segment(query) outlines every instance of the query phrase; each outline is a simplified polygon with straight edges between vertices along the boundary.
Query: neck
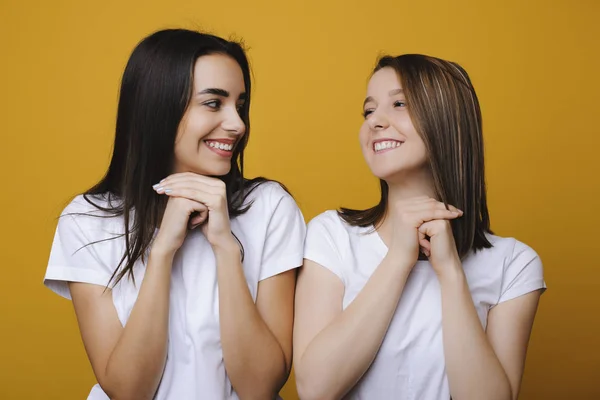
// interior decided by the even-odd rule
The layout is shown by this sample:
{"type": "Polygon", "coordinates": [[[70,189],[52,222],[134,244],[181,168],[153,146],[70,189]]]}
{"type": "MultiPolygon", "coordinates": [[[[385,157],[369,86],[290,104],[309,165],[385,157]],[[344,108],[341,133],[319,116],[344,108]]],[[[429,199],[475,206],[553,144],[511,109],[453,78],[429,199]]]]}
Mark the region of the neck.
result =
{"type": "Polygon", "coordinates": [[[436,198],[433,180],[430,170],[424,169],[417,171],[411,171],[410,176],[394,177],[394,179],[387,180],[388,187],[387,208],[385,217],[377,230],[386,244],[389,243],[391,228],[391,223],[396,217],[400,210],[398,204],[405,200],[416,197],[423,196],[427,196],[432,198],[436,198]]]}

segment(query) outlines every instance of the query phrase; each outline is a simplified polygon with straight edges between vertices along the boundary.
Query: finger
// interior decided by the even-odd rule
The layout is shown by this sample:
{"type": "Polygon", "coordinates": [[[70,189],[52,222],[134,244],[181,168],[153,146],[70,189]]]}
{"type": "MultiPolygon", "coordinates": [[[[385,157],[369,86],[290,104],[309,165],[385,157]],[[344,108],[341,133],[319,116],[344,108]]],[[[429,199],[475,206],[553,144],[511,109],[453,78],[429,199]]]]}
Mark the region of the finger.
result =
{"type": "Polygon", "coordinates": [[[191,215],[190,220],[190,224],[193,225],[198,225],[203,223],[208,217],[208,209],[204,206],[204,210],[196,211],[191,215]]]}
{"type": "Polygon", "coordinates": [[[202,223],[206,220],[208,216],[208,212],[206,211],[202,211],[197,214],[193,215],[190,221],[192,225],[198,225],[202,223]]]}
{"type": "Polygon", "coordinates": [[[415,203],[408,207],[407,207],[405,211],[410,212],[416,212],[428,210],[445,210],[456,211],[462,214],[462,211],[455,207],[451,205],[447,205],[442,202],[437,201],[428,201],[419,203],[415,203]]]}
{"type": "Polygon", "coordinates": [[[418,227],[425,223],[433,220],[437,220],[441,219],[446,220],[450,220],[455,219],[463,215],[456,211],[435,209],[433,210],[428,210],[422,211],[418,213],[413,214],[414,218],[414,222],[418,225],[415,227],[418,227]]]}
{"type": "Polygon", "coordinates": [[[188,223],[188,228],[193,230],[199,226],[203,225],[208,219],[208,214],[209,213],[205,212],[200,215],[202,216],[198,215],[191,219],[188,223]]]}
{"type": "Polygon", "coordinates": [[[197,180],[187,179],[182,180],[172,181],[166,181],[161,184],[154,185],[153,188],[157,193],[162,194],[178,189],[184,189],[199,190],[210,194],[217,195],[225,195],[224,187],[220,188],[216,186],[211,186],[197,180]]]}
{"type": "Polygon", "coordinates": [[[171,186],[164,190],[164,194],[168,195],[170,197],[179,197],[184,198],[203,204],[210,209],[216,207],[218,200],[217,196],[202,189],[186,187],[171,186]]]}
{"type": "Polygon", "coordinates": [[[185,181],[196,182],[210,186],[219,188],[224,186],[224,182],[219,179],[205,176],[189,172],[184,173],[179,173],[171,175],[164,179],[159,182],[159,186],[163,186],[177,182],[185,181]]]}

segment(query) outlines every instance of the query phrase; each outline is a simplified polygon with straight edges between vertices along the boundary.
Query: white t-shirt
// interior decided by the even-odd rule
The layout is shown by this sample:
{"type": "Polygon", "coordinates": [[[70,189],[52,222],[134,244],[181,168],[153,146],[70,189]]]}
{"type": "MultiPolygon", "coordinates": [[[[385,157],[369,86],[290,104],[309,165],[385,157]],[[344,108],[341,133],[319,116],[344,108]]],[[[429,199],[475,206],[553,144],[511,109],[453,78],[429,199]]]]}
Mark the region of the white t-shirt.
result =
{"type": "MultiPolygon", "coordinates": [[[[226,374],[221,345],[219,325],[219,305],[216,261],[211,247],[199,228],[189,232],[183,245],[176,254],[173,263],[170,297],[168,357],[162,379],[155,400],[238,399],[226,374]]],[[[231,229],[244,246],[243,268],[252,297],[256,301],[258,282],[301,265],[306,226],[302,214],[291,196],[275,183],[269,182],[261,185],[249,195],[248,201],[255,201],[246,213],[231,220],[231,229]]],[[[98,215],[102,213],[78,196],[67,206],[59,220],[44,281],[45,285],[63,297],[70,298],[67,281],[82,282],[105,286],[123,254],[124,238],[104,241],[84,247],[90,243],[113,237],[124,230],[122,217],[104,218],[66,214],[91,212],[98,215]]],[[[134,267],[136,284],[124,277],[112,290],[113,301],[121,323],[125,325],[133,308],[144,274],[144,265],[140,262],[134,267]]],[[[91,392],[87,400],[108,400],[106,395],[97,384],[91,392]]]]}
{"type": "MultiPolygon", "coordinates": [[[[429,261],[418,261],[409,276],[393,318],[378,354],[370,367],[345,399],[437,400],[450,398],[443,350],[441,300],[440,285],[429,261]]],[[[489,310],[496,305],[538,289],[545,288],[542,265],[538,256],[530,247],[512,238],[504,238],[488,235],[493,247],[469,254],[463,261],[463,266],[473,300],[481,323],[485,328],[489,310]]],[[[328,211],[315,218],[309,223],[305,246],[305,258],[314,261],[331,271],[343,282],[345,289],[343,304],[344,309],[353,301],[386,255],[388,250],[378,233],[369,228],[354,227],[347,224],[333,211],[328,211]]]]}

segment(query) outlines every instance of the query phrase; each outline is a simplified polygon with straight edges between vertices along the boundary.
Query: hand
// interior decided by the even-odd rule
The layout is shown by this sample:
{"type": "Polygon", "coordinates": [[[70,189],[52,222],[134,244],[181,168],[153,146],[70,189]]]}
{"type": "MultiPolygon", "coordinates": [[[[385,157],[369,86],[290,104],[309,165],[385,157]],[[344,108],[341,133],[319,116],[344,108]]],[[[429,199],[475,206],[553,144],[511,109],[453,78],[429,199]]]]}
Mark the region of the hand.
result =
{"type": "Polygon", "coordinates": [[[173,254],[180,248],[184,241],[187,234],[188,229],[196,227],[207,219],[208,209],[204,204],[191,200],[183,198],[169,198],[166,208],[164,212],[158,234],[154,241],[153,247],[169,254],[173,254]]]}
{"type": "Polygon", "coordinates": [[[425,239],[419,240],[424,251],[438,276],[444,273],[450,267],[454,265],[460,265],[461,261],[457,251],[452,229],[448,220],[432,220],[424,223],[418,228],[420,235],[428,237],[429,240],[425,239]]]}
{"type": "Polygon", "coordinates": [[[181,232],[201,226],[203,232],[212,247],[231,247],[234,243],[237,248],[237,242],[231,233],[225,183],[218,179],[191,173],[177,173],[169,176],[154,187],[157,193],[166,195],[170,197],[169,202],[185,200],[187,207],[181,207],[180,231],[177,237],[181,237],[181,232]],[[183,224],[183,216],[187,218],[183,224]],[[192,203],[196,206],[191,207],[192,203]]]}
{"type": "Polygon", "coordinates": [[[417,262],[420,246],[427,256],[430,248],[430,243],[426,238],[426,234],[418,229],[426,223],[433,221],[448,222],[446,221],[460,217],[464,213],[452,206],[448,206],[449,209],[441,202],[425,196],[408,199],[389,206],[396,207],[397,212],[392,223],[392,236],[391,249],[397,252],[400,256],[408,258],[412,265],[417,262]]]}

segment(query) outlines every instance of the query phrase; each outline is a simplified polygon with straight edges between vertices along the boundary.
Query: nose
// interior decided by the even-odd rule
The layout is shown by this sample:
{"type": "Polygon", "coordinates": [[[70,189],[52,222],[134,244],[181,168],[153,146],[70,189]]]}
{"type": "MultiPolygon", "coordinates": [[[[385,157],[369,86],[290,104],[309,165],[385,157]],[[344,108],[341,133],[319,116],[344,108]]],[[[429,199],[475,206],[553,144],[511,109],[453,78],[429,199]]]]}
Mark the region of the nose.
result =
{"type": "Polygon", "coordinates": [[[237,135],[241,135],[245,133],[246,126],[239,113],[236,107],[232,107],[231,109],[226,112],[225,118],[222,124],[222,128],[228,132],[237,135]]]}
{"type": "Polygon", "coordinates": [[[384,130],[389,126],[389,122],[387,117],[383,111],[374,110],[371,114],[367,121],[370,129],[375,131],[380,130],[384,130]]]}

